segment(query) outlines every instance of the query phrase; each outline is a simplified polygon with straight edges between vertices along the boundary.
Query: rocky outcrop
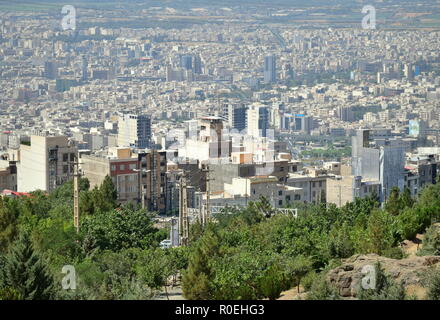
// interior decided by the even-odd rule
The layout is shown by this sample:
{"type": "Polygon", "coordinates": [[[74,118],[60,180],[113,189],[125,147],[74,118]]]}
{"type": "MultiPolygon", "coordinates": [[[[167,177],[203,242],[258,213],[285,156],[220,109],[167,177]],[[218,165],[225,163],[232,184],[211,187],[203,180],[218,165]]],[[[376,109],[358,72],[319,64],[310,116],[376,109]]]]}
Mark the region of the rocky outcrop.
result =
{"type": "Polygon", "coordinates": [[[432,266],[440,266],[440,256],[415,256],[400,260],[392,259],[373,254],[366,255],[356,255],[344,261],[342,265],[330,271],[327,275],[327,280],[338,288],[340,295],[347,298],[351,298],[355,297],[362,280],[365,275],[361,272],[365,265],[369,265],[374,266],[377,261],[381,263],[383,269],[398,282],[402,281],[406,289],[409,294],[415,294],[419,299],[423,299],[425,291],[422,287],[421,280],[424,273],[432,266]]]}

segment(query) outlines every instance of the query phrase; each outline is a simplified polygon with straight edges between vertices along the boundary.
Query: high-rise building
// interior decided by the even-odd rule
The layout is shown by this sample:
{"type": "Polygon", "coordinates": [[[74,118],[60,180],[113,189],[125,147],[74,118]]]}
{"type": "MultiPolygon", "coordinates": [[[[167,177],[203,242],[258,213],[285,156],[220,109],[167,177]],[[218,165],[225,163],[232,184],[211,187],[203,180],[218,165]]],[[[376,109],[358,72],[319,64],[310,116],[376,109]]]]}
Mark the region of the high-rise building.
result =
{"type": "Polygon", "coordinates": [[[192,64],[193,58],[191,55],[184,55],[180,57],[180,67],[181,67],[187,70],[191,70],[193,67],[193,62],[192,64]]]}
{"type": "Polygon", "coordinates": [[[74,163],[76,159],[77,148],[71,144],[65,136],[48,136],[44,135],[32,135],[30,141],[30,145],[24,144],[20,144],[20,162],[17,166],[18,172],[18,192],[29,192],[37,190],[51,191],[68,180],[73,176],[74,163]]]}
{"type": "Polygon", "coordinates": [[[313,125],[314,121],[312,117],[308,117],[304,114],[294,114],[294,123],[295,131],[298,131],[309,135],[314,126],[313,125]]]}
{"type": "Polygon", "coordinates": [[[267,106],[254,104],[250,106],[247,110],[247,134],[257,137],[267,137],[267,132],[270,126],[269,123],[269,109],[267,106]]]}
{"type": "Polygon", "coordinates": [[[88,79],[88,64],[87,59],[84,55],[82,58],[82,81],[87,81],[88,79]]]}
{"type": "Polygon", "coordinates": [[[412,80],[414,77],[413,68],[411,64],[408,63],[404,65],[404,75],[408,80],[412,80]]]}
{"type": "Polygon", "coordinates": [[[347,107],[341,106],[337,108],[337,115],[339,119],[339,120],[343,121],[350,122],[354,121],[354,114],[351,107],[347,107]]]}
{"type": "Polygon", "coordinates": [[[164,213],[166,209],[166,201],[167,179],[166,175],[167,171],[167,151],[160,151],[152,150],[145,153],[138,153],[138,159],[140,166],[141,181],[144,200],[146,209],[151,212],[155,212],[164,213]]]}
{"type": "Polygon", "coordinates": [[[224,129],[222,117],[210,116],[199,118],[199,129],[195,133],[193,129],[189,136],[192,138],[185,139],[184,146],[178,150],[178,156],[182,158],[204,161],[223,161],[230,158],[232,146],[232,143],[228,135],[224,135],[223,129],[224,129]]]}
{"type": "Polygon", "coordinates": [[[265,83],[271,83],[276,82],[277,78],[276,67],[276,56],[274,55],[270,55],[265,57],[264,62],[264,79],[265,83]]]}
{"type": "Polygon", "coordinates": [[[202,64],[201,57],[199,55],[195,55],[193,61],[193,70],[194,74],[202,74],[202,64]]]}
{"type": "Polygon", "coordinates": [[[46,61],[44,67],[44,76],[45,78],[53,80],[57,78],[58,76],[58,67],[56,62],[54,61],[46,61]]]}
{"type": "Polygon", "coordinates": [[[381,146],[370,145],[370,130],[357,130],[356,136],[352,137],[352,168],[354,176],[362,176],[363,179],[379,181],[381,185],[381,192],[380,197],[381,201],[386,201],[393,187],[397,187],[403,191],[404,185],[405,148],[400,140],[396,140],[387,139],[381,142],[381,146]]]}
{"type": "Polygon", "coordinates": [[[239,131],[246,129],[247,109],[247,107],[243,104],[231,103],[227,103],[223,105],[223,116],[226,120],[228,124],[231,129],[235,129],[239,131]]]}
{"type": "Polygon", "coordinates": [[[143,114],[139,115],[133,114],[120,114],[118,121],[118,147],[129,147],[141,149],[149,148],[151,143],[151,117],[143,114]]]}

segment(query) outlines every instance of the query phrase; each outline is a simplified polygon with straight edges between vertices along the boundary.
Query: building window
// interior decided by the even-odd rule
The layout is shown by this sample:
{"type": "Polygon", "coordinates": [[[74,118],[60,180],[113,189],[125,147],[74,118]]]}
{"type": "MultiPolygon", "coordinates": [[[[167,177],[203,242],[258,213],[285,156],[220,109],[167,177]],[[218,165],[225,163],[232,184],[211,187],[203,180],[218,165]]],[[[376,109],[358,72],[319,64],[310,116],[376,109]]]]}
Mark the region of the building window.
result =
{"type": "Polygon", "coordinates": [[[66,174],[68,173],[68,165],[63,165],[63,173],[66,174]]]}
{"type": "Polygon", "coordinates": [[[130,164],[129,166],[130,170],[132,170],[136,169],[136,164],[130,164]]]}
{"type": "Polygon", "coordinates": [[[294,196],[294,200],[298,201],[301,200],[301,196],[297,194],[297,195],[294,196]]]}
{"type": "Polygon", "coordinates": [[[70,161],[73,162],[75,161],[75,153],[70,153],[70,161]]]}
{"type": "Polygon", "coordinates": [[[256,190],[254,189],[253,188],[252,192],[255,196],[256,193],[256,190]]]}
{"type": "Polygon", "coordinates": [[[319,182],[319,186],[321,189],[322,185],[322,181],[319,182]]]}
{"type": "Polygon", "coordinates": [[[315,182],[312,182],[312,188],[315,188],[315,182]]]}
{"type": "Polygon", "coordinates": [[[279,206],[282,206],[283,205],[283,201],[281,200],[279,200],[278,203],[279,206]]]}
{"type": "Polygon", "coordinates": [[[115,171],[116,169],[116,165],[111,165],[111,171],[115,171]]]}
{"type": "Polygon", "coordinates": [[[123,164],[122,163],[119,167],[120,170],[125,170],[125,165],[123,164]]]}
{"type": "Polygon", "coordinates": [[[67,162],[68,160],[68,156],[70,155],[66,153],[64,154],[63,155],[63,162],[67,162]]]}
{"type": "Polygon", "coordinates": [[[291,200],[291,199],[290,195],[288,195],[286,197],[285,196],[286,202],[290,202],[291,200]]]}
{"type": "Polygon", "coordinates": [[[283,194],[282,190],[279,190],[278,193],[279,196],[282,196],[283,194]]]}

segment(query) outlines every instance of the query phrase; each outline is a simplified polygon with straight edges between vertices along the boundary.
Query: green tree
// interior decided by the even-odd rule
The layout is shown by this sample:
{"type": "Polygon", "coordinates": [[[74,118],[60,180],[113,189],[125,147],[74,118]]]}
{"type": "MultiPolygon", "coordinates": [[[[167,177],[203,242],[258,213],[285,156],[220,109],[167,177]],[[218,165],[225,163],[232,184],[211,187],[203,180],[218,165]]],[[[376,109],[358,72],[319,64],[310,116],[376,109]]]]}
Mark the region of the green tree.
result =
{"type": "Polygon", "coordinates": [[[286,286],[287,281],[286,276],[278,264],[276,264],[269,267],[266,271],[261,279],[259,284],[262,295],[270,300],[275,300],[280,297],[281,292],[286,289],[287,285],[286,286]]]}
{"type": "Polygon", "coordinates": [[[18,221],[19,211],[17,202],[12,200],[0,198],[0,252],[6,252],[11,243],[13,242],[16,237],[18,233],[18,221]]]}
{"type": "Polygon", "coordinates": [[[23,232],[18,240],[12,247],[6,258],[4,267],[1,273],[3,288],[11,288],[15,290],[23,300],[47,300],[54,297],[54,285],[52,276],[48,273],[46,264],[38,254],[34,250],[31,241],[27,232],[23,232]]]}
{"type": "Polygon", "coordinates": [[[286,267],[285,265],[286,274],[293,280],[297,287],[297,292],[300,293],[300,286],[301,280],[308,272],[312,270],[312,262],[310,258],[302,255],[292,258],[288,258],[286,261],[286,267]]]}
{"type": "Polygon", "coordinates": [[[190,300],[206,300],[212,298],[212,289],[210,281],[213,275],[211,260],[215,259],[219,254],[219,240],[217,235],[212,231],[207,231],[195,246],[194,250],[190,256],[188,268],[183,274],[182,283],[182,288],[184,297],[190,300]]]}
{"type": "Polygon", "coordinates": [[[80,193],[79,205],[81,214],[88,215],[92,215],[94,214],[96,209],[95,206],[94,200],[94,196],[92,191],[86,191],[80,193]]]}
{"type": "Polygon", "coordinates": [[[255,203],[255,205],[265,217],[269,218],[270,217],[273,215],[275,210],[274,209],[266,197],[262,196],[261,196],[258,202],[255,203]]]}
{"type": "Polygon", "coordinates": [[[164,289],[168,300],[168,294],[167,290],[168,280],[172,273],[170,262],[168,258],[163,249],[155,248],[155,249],[146,251],[145,253],[139,261],[136,267],[137,273],[141,279],[149,288],[157,290],[161,288],[165,288],[164,289]]]}
{"type": "Polygon", "coordinates": [[[102,198],[102,201],[107,205],[106,208],[114,209],[117,205],[117,197],[118,197],[116,188],[113,183],[111,177],[107,175],[102,183],[100,187],[100,194],[102,198]]]}
{"type": "Polygon", "coordinates": [[[153,221],[151,216],[147,214],[142,210],[133,211],[124,207],[111,210],[108,212],[101,212],[85,218],[82,223],[81,232],[85,239],[89,243],[94,243],[94,245],[102,250],[108,250],[117,251],[125,248],[146,248],[157,245],[162,239],[156,237],[158,230],[153,225],[153,221]]]}
{"type": "Polygon", "coordinates": [[[403,192],[400,195],[400,201],[402,208],[412,208],[414,204],[414,199],[412,198],[410,189],[407,187],[405,187],[403,192]]]}
{"type": "Polygon", "coordinates": [[[402,209],[402,205],[401,201],[400,192],[398,187],[393,187],[391,190],[389,197],[386,202],[385,206],[385,210],[389,213],[395,216],[399,214],[400,210],[402,209]]]}
{"type": "Polygon", "coordinates": [[[394,242],[393,232],[392,232],[394,224],[392,218],[386,211],[374,209],[368,219],[366,231],[361,233],[361,238],[357,240],[361,243],[358,246],[358,252],[367,253],[376,253],[381,255],[384,250],[391,248],[394,242]]]}

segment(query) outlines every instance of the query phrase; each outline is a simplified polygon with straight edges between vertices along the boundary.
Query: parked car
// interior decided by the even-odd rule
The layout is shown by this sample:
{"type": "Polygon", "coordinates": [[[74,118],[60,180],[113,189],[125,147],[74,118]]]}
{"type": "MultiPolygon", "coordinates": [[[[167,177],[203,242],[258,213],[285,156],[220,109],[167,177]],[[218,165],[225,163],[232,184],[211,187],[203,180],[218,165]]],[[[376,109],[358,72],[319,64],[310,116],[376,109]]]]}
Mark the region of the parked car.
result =
{"type": "Polygon", "coordinates": [[[162,249],[166,249],[171,248],[171,240],[167,239],[162,241],[161,240],[160,246],[162,249]]]}

